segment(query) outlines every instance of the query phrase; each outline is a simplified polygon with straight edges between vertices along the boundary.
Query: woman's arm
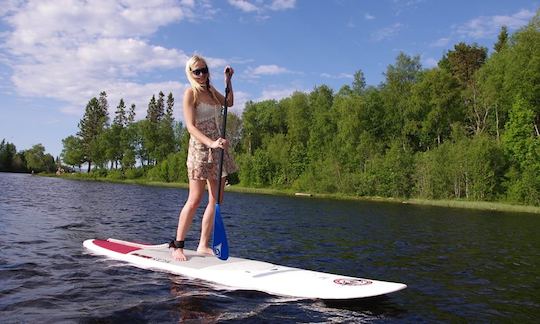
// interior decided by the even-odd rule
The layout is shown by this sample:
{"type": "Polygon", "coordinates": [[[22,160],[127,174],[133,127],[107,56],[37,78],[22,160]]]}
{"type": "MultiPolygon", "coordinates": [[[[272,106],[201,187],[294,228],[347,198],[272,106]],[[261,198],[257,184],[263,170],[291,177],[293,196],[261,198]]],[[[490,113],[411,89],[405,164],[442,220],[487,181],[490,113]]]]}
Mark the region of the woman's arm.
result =
{"type": "MultiPolygon", "coordinates": [[[[224,73],[225,75],[225,81],[227,88],[228,86],[229,92],[227,98],[227,107],[232,107],[234,104],[234,98],[231,79],[233,74],[234,74],[234,70],[229,66],[227,66],[224,73]]],[[[224,105],[224,99],[225,101],[224,95],[223,95],[212,86],[212,90],[216,96],[219,100],[221,105],[224,105]]]]}

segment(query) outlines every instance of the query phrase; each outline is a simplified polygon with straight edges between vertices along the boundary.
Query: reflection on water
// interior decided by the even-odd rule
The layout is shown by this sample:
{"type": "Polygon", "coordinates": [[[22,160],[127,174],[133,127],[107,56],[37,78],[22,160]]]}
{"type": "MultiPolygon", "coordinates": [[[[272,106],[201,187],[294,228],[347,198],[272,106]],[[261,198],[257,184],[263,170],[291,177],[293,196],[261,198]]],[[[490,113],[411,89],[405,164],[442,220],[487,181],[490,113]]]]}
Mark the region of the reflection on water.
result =
{"type": "MultiPolygon", "coordinates": [[[[0,310],[3,322],[130,322],[225,322],[258,323],[262,321],[286,323],[307,322],[311,323],[380,321],[384,322],[495,321],[532,322],[540,315],[538,273],[540,266],[539,217],[535,215],[449,209],[392,204],[322,200],[303,198],[227,193],[222,213],[230,241],[231,255],[291,266],[346,275],[407,283],[409,288],[401,292],[377,298],[347,301],[320,301],[284,298],[251,291],[234,291],[197,280],[136,268],[89,253],[81,246],[84,239],[110,237],[152,243],[166,242],[174,235],[179,210],[187,195],[186,190],[78,181],[0,173],[0,310]]],[[[189,248],[196,248],[202,207],[186,242],[189,248]]]]}

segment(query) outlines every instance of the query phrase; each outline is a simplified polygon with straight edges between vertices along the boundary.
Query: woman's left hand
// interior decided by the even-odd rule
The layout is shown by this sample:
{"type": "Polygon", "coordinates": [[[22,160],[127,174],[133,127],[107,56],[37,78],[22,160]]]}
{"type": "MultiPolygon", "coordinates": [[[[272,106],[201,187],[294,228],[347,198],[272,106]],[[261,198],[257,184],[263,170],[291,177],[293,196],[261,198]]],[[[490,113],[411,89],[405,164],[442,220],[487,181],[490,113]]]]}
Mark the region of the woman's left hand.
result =
{"type": "Polygon", "coordinates": [[[210,144],[210,147],[214,149],[219,149],[217,148],[225,149],[227,148],[229,143],[228,142],[226,139],[219,137],[221,138],[219,138],[210,144]]]}
{"type": "Polygon", "coordinates": [[[225,82],[228,84],[230,81],[234,73],[234,69],[230,66],[228,64],[225,68],[224,73],[225,78],[225,82]]]}

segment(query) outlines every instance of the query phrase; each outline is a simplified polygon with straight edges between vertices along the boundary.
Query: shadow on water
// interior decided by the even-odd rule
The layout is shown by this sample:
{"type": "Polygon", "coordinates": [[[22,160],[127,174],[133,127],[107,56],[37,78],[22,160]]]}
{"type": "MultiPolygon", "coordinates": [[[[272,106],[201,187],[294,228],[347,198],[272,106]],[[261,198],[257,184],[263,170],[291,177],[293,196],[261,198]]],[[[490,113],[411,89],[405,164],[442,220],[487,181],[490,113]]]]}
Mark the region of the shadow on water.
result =
{"type": "Polygon", "coordinates": [[[325,306],[332,308],[340,309],[369,314],[377,317],[394,318],[402,318],[407,312],[407,310],[394,302],[392,300],[388,295],[384,295],[382,296],[378,296],[365,298],[342,300],[322,300],[325,306]]]}

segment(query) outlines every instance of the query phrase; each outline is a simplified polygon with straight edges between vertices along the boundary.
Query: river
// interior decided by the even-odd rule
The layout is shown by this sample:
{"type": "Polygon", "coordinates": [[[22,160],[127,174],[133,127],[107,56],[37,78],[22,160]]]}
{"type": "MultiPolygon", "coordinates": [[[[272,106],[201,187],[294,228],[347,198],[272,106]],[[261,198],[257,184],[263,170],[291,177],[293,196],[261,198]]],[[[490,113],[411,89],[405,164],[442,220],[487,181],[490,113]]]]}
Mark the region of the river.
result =
{"type": "MultiPolygon", "coordinates": [[[[227,192],[221,210],[228,233],[231,255],[289,266],[366,278],[407,283],[408,289],[379,298],[346,302],[331,302],[285,298],[252,291],[231,291],[197,280],[141,269],[89,253],[81,246],[84,239],[112,237],[156,244],[169,241],[175,235],[178,213],[187,196],[187,190],[122,184],[77,181],[20,174],[0,173],[0,315],[3,323],[34,322],[110,323],[115,322],[148,323],[194,322],[247,323],[274,322],[278,323],[437,322],[536,322],[540,316],[540,216],[532,214],[469,210],[387,203],[330,200],[227,192]]],[[[196,248],[202,207],[200,207],[186,242],[187,248],[196,248]]]]}

